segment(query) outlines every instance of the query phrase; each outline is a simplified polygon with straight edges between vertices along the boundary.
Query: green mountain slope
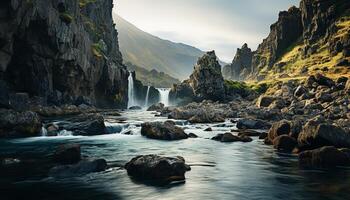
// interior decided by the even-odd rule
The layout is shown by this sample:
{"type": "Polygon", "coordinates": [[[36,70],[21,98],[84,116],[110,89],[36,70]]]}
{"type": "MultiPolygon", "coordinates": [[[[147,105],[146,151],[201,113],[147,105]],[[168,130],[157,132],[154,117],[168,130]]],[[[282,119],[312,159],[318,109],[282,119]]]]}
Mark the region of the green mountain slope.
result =
{"type": "Polygon", "coordinates": [[[116,24],[119,35],[120,48],[125,62],[129,62],[149,70],[155,69],[155,70],[166,73],[179,79],[185,79],[191,74],[194,65],[199,57],[200,57],[205,53],[200,50],[191,46],[179,43],[175,43],[170,41],[161,39],[145,32],[139,29],[119,16],[114,13],[113,17],[116,24]]]}

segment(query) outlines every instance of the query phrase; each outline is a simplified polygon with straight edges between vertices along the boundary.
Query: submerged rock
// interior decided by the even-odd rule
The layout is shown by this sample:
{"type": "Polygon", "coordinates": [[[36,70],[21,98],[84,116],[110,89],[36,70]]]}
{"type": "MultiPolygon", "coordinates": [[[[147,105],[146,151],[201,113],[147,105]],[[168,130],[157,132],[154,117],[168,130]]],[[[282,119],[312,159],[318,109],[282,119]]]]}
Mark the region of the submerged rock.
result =
{"type": "Polygon", "coordinates": [[[252,138],[249,137],[244,135],[238,136],[236,136],[231,133],[226,133],[224,134],[219,134],[213,137],[212,140],[219,141],[224,143],[237,142],[249,142],[253,141],[252,138]]]}
{"type": "Polygon", "coordinates": [[[329,167],[344,166],[348,166],[350,163],[349,149],[338,149],[332,146],[326,146],[321,148],[313,150],[307,151],[305,151],[299,154],[299,162],[301,166],[308,167],[329,167]]]}
{"type": "Polygon", "coordinates": [[[191,170],[189,166],[185,164],[185,159],[181,157],[163,157],[156,155],[142,155],[134,158],[132,160],[125,164],[125,168],[130,176],[137,179],[144,180],[148,180],[163,181],[168,182],[185,180],[185,172],[191,170]]]}
{"type": "Polygon", "coordinates": [[[63,144],[65,145],[60,145],[56,150],[53,156],[54,160],[62,164],[73,164],[79,162],[81,159],[81,149],[79,144],[63,144]]]}
{"type": "Polygon", "coordinates": [[[183,129],[175,125],[176,124],[172,121],[167,121],[163,123],[161,122],[155,122],[143,123],[141,126],[141,133],[142,135],[147,137],[147,138],[163,140],[176,140],[187,139],[188,137],[189,136],[185,133],[183,129]]]}
{"type": "Polygon", "coordinates": [[[271,124],[267,122],[261,120],[249,119],[240,119],[239,121],[238,119],[237,125],[236,125],[238,129],[267,129],[271,127],[271,124]]]}
{"type": "Polygon", "coordinates": [[[107,161],[103,159],[98,159],[94,160],[83,160],[73,165],[62,165],[54,167],[49,171],[49,175],[52,177],[61,178],[68,178],[76,176],[80,176],[85,175],[91,173],[105,171],[107,167],[107,161]]]}

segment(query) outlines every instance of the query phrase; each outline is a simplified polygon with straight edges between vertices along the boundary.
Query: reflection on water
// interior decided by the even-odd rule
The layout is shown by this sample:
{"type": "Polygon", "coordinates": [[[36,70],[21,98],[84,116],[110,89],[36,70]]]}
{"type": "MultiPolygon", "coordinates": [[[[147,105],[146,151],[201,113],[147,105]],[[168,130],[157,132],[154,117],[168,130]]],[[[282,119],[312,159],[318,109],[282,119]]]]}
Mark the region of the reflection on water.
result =
{"type": "MultiPolygon", "coordinates": [[[[124,199],[192,199],[259,199],[296,199],[327,200],[350,199],[349,186],[349,169],[335,169],[327,171],[315,170],[303,170],[298,167],[296,156],[276,153],[271,147],[265,145],[255,137],[253,143],[239,143],[225,144],[205,139],[234,128],[234,124],[228,122],[220,124],[214,124],[191,125],[181,122],[187,133],[196,133],[201,138],[170,142],[145,139],[140,134],[140,122],[145,121],[164,121],[164,118],[154,118],[150,112],[133,112],[123,113],[124,122],[115,122],[124,126],[127,131],[130,126],[134,135],[114,134],[90,137],[43,137],[0,141],[0,155],[10,155],[28,158],[36,158],[50,155],[56,146],[62,143],[72,142],[81,143],[83,155],[91,157],[107,159],[109,164],[115,167],[105,172],[91,174],[81,177],[65,179],[56,179],[39,176],[40,170],[33,170],[41,166],[27,167],[26,173],[14,173],[5,175],[1,170],[0,191],[1,199],[124,199]],[[133,181],[127,175],[126,171],[119,167],[139,154],[156,154],[170,156],[182,155],[192,167],[192,171],[186,173],[186,183],[182,184],[163,186],[156,186],[133,181]],[[202,131],[209,126],[214,127],[212,132],[202,131]]],[[[113,116],[106,120],[113,120],[113,116]]]]}

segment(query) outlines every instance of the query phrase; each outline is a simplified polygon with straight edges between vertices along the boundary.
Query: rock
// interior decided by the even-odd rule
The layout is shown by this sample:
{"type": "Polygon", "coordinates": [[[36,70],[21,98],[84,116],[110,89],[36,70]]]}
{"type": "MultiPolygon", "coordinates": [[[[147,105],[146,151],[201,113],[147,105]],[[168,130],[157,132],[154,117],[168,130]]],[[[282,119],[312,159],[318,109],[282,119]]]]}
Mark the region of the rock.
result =
{"type": "Polygon", "coordinates": [[[319,85],[328,86],[326,87],[331,87],[335,85],[335,82],[331,79],[322,75],[323,74],[316,74],[315,76],[315,80],[319,85]]]}
{"type": "Polygon", "coordinates": [[[146,110],[148,111],[158,111],[159,112],[163,110],[165,106],[163,103],[157,103],[159,104],[155,104],[151,106],[146,110]]]}
{"type": "Polygon", "coordinates": [[[104,122],[104,119],[102,115],[95,113],[92,113],[88,114],[83,114],[76,116],[71,117],[66,119],[65,121],[61,121],[57,122],[57,124],[60,128],[68,131],[72,131],[74,135],[79,135],[88,136],[99,135],[108,134],[108,132],[104,122]]]}
{"type": "Polygon", "coordinates": [[[79,144],[65,144],[60,146],[56,149],[56,150],[53,156],[54,160],[62,164],[74,164],[80,161],[81,159],[81,149],[79,144]]]}
{"type": "Polygon", "coordinates": [[[236,125],[238,129],[267,129],[271,127],[271,126],[272,125],[267,122],[261,120],[247,119],[240,119],[239,121],[238,119],[237,125],[236,125]]]}
{"type": "Polygon", "coordinates": [[[203,131],[207,131],[208,132],[212,131],[212,128],[210,127],[207,128],[203,131]]]}
{"type": "Polygon", "coordinates": [[[274,97],[266,96],[263,95],[259,97],[256,104],[259,108],[268,107],[275,101],[275,98],[274,97]]]}
{"type": "Polygon", "coordinates": [[[239,130],[238,136],[246,136],[253,137],[257,137],[261,135],[261,132],[256,131],[247,129],[242,129],[244,130],[239,130]]]}
{"type": "Polygon", "coordinates": [[[11,108],[17,111],[25,111],[29,109],[29,95],[26,93],[17,93],[13,94],[10,94],[9,99],[9,103],[11,108]]]}
{"type": "Polygon", "coordinates": [[[147,138],[163,140],[176,140],[187,139],[188,135],[186,134],[182,128],[175,126],[175,123],[172,121],[167,121],[163,123],[160,122],[144,123],[140,126],[142,127],[141,132],[142,135],[147,137],[147,138]]]}
{"type": "Polygon", "coordinates": [[[223,101],[225,98],[225,94],[224,81],[221,70],[221,66],[218,61],[214,51],[210,51],[205,54],[200,58],[199,58],[197,63],[194,68],[194,70],[189,79],[184,81],[179,87],[175,86],[170,93],[170,97],[171,96],[176,99],[182,97],[179,94],[187,93],[185,91],[181,91],[181,89],[188,91],[193,94],[189,95],[194,97],[192,99],[199,102],[204,100],[223,101]]]}
{"type": "Polygon", "coordinates": [[[232,64],[225,66],[223,70],[223,76],[228,80],[244,80],[247,75],[251,73],[251,69],[253,53],[247,44],[244,44],[241,49],[237,48],[236,54],[233,61],[232,60],[232,64]]]}
{"type": "Polygon", "coordinates": [[[333,101],[333,98],[331,94],[328,93],[330,92],[320,92],[315,95],[317,96],[315,96],[317,101],[320,102],[324,103],[325,102],[329,102],[333,101]]]}
{"type": "Polygon", "coordinates": [[[346,166],[350,164],[350,158],[348,154],[349,153],[345,153],[345,150],[340,150],[332,146],[326,146],[321,148],[313,150],[307,151],[305,151],[299,154],[299,162],[301,166],[308,167],[327,167],[346,166]]]}
{"type": "Polygon", "coordinates": [[[350,94],[350,78],[347,82],[344,90],[349,94],[350,94]]]}
{"type": "Polygon", "coordinates": [[[266,132],[262,132],[259,137],[259,139],[266,139],[268,137],[268,133],[266,132]]]}
{"type": "Polygon", "coordinates": [[[282,120],[282,121],[277,122],[273,124],[268,133],[268,138],[271,142],[275,140],[278,136],[285,135],[289,135],[291,131],[291,124],[290,122],[286,120],[282,120]]]}
{"type": "Polygon", "coordinates": [[[301,85],[297,87],[294,93],[294,96],[299,97],[306,93],[307,91],[305,87],[301,85]]]}
{"type": "Polygon", "coordinates": [[[298,143],[301,147],[306,148],[316,148],[324,146],[330,145],[338,147],[350,147],[350,134],[341,128],[337,126],[317,121],[315,119],[308,121],[299,135],[298,139],[298,143]]]}
{"type": "Polygon", "coordinates": [[[40,132],[42,127],[42,123],[41,119],[36,113],[29,111],[21,112],[17,112],[12,110],[0,109],[0,137],[17,137],[22,136],[23,137],[37,136],[40,132]]]}
{"type": "Polygon", "coordinates": [[[128,109],[130,110],[139,110],[143,109],[139,106],[133,106],[128,109]]]}
{"type": "Polygon", "coordinates": [[[184,158],[180,157],[163,157],[155,155],[141,155],[143,156],[138,156],[132,159],[132,160],[125,164],[125,168],[130,176],[136,179],[145,180],[166,181],[164,182],[180,181],[185,180],[185,172],[191,170],[189,166],[185,164],[184,158]]]}
{"type": "Polygon", "coordinates": [[[188,120],[191,123],[208,123],[221,122],[225,122],[225,119],[219,115],[206,114],[204,115],[196,115],[192,117],[188,120]]]}
{"type": "Polygon", "coordinates": [[[240,137],[234,135],[230,133],[226,133],[224,134],[223,134],[220,141],[223,142],[234,142],[241,141],[240,137]]]}
{"type": "Polygon", "coordinates": [[[189,133],[188,136],[190,138],[198,138],[198,136],[197,135],[193,133],[189,133]]]}
{"type": "Polygon", "coordinates": [[[107,161],[103,159],[99,159],[95,160],[83,160],[73,165],[62,165],[54,167],[49,171],[49,176],[59,178],[69,178],[77,176],[82,176],[91,173],[105,171],[107,167],[107,161]]]}
{"type": "Polygon", "coordinates": [[[277,137],[276,137],[273,141],[274,148],[280,151],[291,152],[292,152],[295,147],[297,146],[297,142],[296,139],[287,135],[281,135],[277,137]]]}
{"type": "Polygon", "coordinates": [[[210,139],[217,141],[223,142],[223,143],[240,142],[249,142],[253,141],[252,138],[249,137],[244,135],[240,136],[236,136],[231,133],[226,133],[224,134],[219,134],[215,136],[212,138],[210,139]]]}

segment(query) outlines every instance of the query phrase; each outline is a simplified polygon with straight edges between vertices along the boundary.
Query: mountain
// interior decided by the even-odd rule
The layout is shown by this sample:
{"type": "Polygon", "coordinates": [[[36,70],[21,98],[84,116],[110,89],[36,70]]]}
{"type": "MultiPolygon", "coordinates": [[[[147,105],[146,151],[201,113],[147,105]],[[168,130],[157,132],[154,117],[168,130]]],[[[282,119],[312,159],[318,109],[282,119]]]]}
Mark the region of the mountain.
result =
{"type": "Polygon", "coordinates": [[[125,61],[144,68],[150,70],[154,69],[160,72],[166,73],[178,79],[185,79],[192,73],[193,67],[196,62],[204,53],[204,52],[194,47],[180,43],[176,43],[158,38],[139,29],[130,23],[114,13],[113,16],[115,22],[119,33],[119,41],[122,54],[125,61]]]}
{"type": "Polygon", "coordinates": [[[232,64],[225,67],[225,72],[235,72],[229,77],[257,80],[269,80],[291,78],[301,78],[318,73],[322,73],[332,77],[349,76],[350,70],[350,5],[349,0],[339,0],[335,1],[325,0],[301,0],[299,8],[293,6],[286,11],[280,12],[277,22],[271,25],[269,34],[258,47],[251,57],[249,50],[243,55],[249,55],[252,62],[245,60],[246,65],[242,65],[242,52],[237,50],[237,54],[232,64]]]}

